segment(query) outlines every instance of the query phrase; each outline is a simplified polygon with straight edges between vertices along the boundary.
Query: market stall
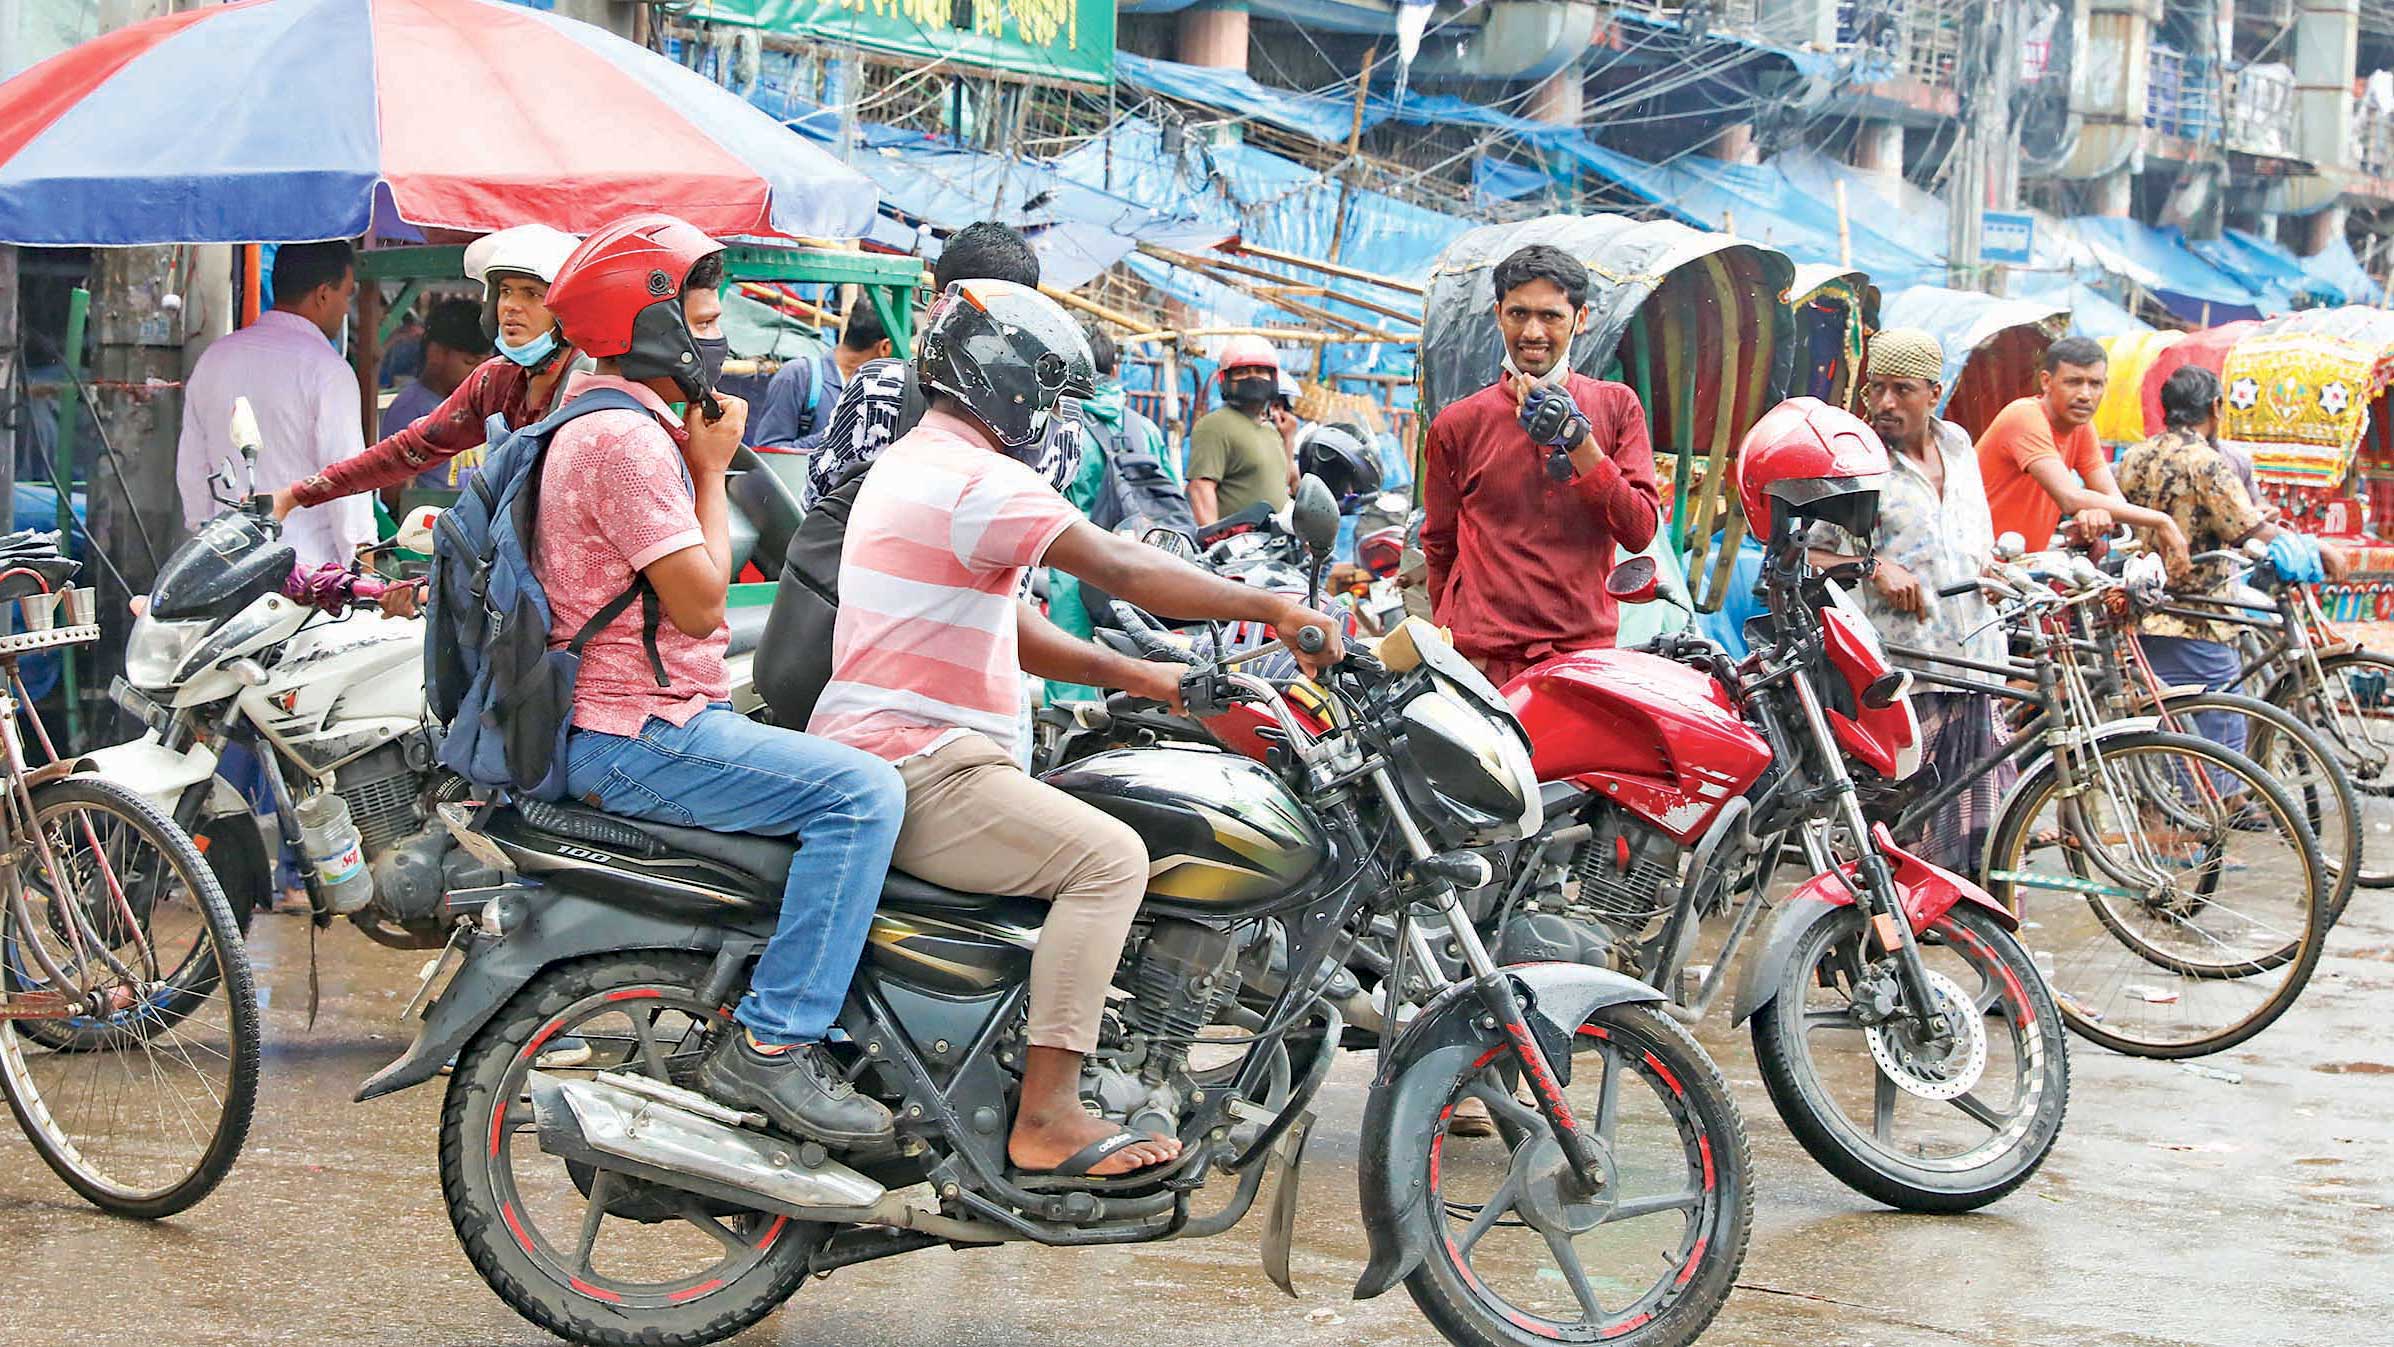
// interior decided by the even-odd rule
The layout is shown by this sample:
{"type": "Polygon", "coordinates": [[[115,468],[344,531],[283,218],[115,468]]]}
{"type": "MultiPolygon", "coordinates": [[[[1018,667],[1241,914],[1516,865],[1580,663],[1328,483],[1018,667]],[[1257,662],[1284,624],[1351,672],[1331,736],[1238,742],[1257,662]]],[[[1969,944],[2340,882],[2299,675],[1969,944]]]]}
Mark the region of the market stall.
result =
{"type": "Polygon", "coordinates": [[[1757,418],[1783,397],[1795,365],[1797,341],[1787,298],[1794,283],[1794,265],[1778,251],[1672,222],[1597,215],[1548,217],[1471,229],[1447,248],[1431,272],[1422,328],[1419,408],[1425,418],[1494,380],[1504,354],[1494,317],[1493,267],[1508,254],[1530,243],[1553,243],[1585,261],[1592,274],[1589,328],[1574,344],[1570,360],[1575,370],[1630,385],[1645,408],[1663,486],[1669,544],[1682,559],[1700,608],[1718,608],[1741,529],[1731,493],[1704,487],[1719,481],[1738,441],[1757,418]]]}
{"type": "Polygon", "coordinates": [[[1813,396],[1838,407],[1850,405],[1857,392],[1867,336],[1879,328],[1881,293],[1863,272],[1826,264],[1798,264],[1788,304],[1795,323],[1796,369],[1788,393],[1813,396]]]}
{"type": "Polygon", "coordinates": [[[1944,398],[1939,414],[1977,437],[2008,402],[2037,392],[2039,369],[2045,350],[2068,331],[2070,311],[2050,299],[2011,299],[1932,286],[1915,286],[1897,293],[1884,303],[1882,328],[1921,328],[1937,338],[1944,353],[1944,398]]]}

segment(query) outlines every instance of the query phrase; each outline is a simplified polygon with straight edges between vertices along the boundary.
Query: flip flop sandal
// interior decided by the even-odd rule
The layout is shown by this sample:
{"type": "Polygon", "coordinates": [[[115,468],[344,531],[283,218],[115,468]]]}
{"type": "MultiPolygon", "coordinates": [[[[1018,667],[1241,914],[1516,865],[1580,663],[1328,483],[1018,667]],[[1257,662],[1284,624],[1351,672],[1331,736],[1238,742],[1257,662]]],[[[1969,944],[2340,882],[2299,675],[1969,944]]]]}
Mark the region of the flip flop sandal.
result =
{"type": "Polygon", "coordinates": [[[1174,1163],[1166,1161],[1117,1173],[1094,1175],[1089,1172],[1109,1157],[1130,1146],[1155,1140],[1144,1133],[1123,1129],[1081,1148],[1050,1171],[1014,1169],[1013,1176],[1018,1185],[1035,1191],[1054,1184],[1072,1185],[1107,1184],[1138,1177],[1174,1163]]]}

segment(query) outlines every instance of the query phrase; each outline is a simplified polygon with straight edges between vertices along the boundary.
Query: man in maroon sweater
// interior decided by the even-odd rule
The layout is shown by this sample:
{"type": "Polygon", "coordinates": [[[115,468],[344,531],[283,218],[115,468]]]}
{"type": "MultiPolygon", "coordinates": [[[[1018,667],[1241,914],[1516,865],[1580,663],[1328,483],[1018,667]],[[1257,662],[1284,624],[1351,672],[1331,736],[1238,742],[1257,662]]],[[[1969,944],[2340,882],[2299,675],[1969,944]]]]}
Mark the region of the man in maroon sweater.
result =
{"type": "Polygon", "coordinates": [[[1553,245],[1532,244],[1511,254],[1494,269],[1497,321],[1508,351],[1503,372],[1494,384],[1445,408],[1432,422],[1425,446],[1423,550],[1435,620],[1452,631],[1456,646],[1499,685],[1553,655],[1611,644],[1617,625],[1616,605],[1604,589],[1617,546],[1636,552],[1651,543],[1660,520],[1657,478],[1644,414],[1631,389],[1570,371],[1570,339],[1586,327],[1589,278],[1585,265],[1553,245]]]}
{"type": "Polygon", "coordinates": [[[499,353],[479,365],[433,410],[358,454],[273,493],[273,510],[278,519],[299,508],[408,482],[423,471],[485,444],[488,417],[499,414],[511,429],[530,424],[551,411],[557,390],[577,355],[563,342],[545,301],[549,282],[577,242],[571,234],[530,224],[486,236],[467,248],[466,273],[484,283],[484,324],[499,353]]]}

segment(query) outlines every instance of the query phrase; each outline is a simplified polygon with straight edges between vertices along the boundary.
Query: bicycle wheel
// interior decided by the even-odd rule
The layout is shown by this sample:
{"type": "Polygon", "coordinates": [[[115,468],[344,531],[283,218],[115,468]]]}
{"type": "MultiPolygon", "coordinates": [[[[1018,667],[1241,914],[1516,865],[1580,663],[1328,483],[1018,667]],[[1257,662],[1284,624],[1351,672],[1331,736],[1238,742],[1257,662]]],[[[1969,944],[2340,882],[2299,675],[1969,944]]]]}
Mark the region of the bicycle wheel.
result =
{"type": "Polygon", "coordinates": [[[2355,883],[2364,888],[2394,888],[2394,659],[2363,650],[2319,659],[2324,682],[2315,682],[2303,669],[2278,680],[2265,699],[2285,709],[2319,733],[2354,786],[2358,810],[2355,827],[2362,837],[2362,856],[2355,883]]]}
{"type": "Polygon", "coordinates": [[[2287,791],[2316,840],[2330,881],[2327,921],[2331,929],[2349,901],[2360,873],[2362,850],[2360,807],[2354,783],[2325,737],[2290,712],[2254,697],[2228,692],[2198,692],[2169,697],[2163,704],[2175,732],[2198,734],[2242,751],[2287,791]],[[2222,740],[2222,718],[2232,718],[2242,731],[2237,737],[2222,740]]]}
{"type": "Polygon", "coordinates": [[[2325,939],[2327,878],[2316,844],[2291,796],[2252,760],[2198,737],[2140,730],[2106,736],[2089,756],[2076,792],[2066,790],[2054,759],[2038,762],[2007,802],[1989,843],[1989,891],[2022,917],[2021,940],[2030,947],[2070,1027],[2091,1041],[2133,1055],[2176,1058],[2216,1052],[2248,1039],[2289,1009],[2312,973],[2325,939]]]}
{"type": "Polygon", "coordinates": [[[0,923],[17,1004],[42,995],[106,999],[109,1011],[43,1020],[0,1019],[0,1090],[43,1160],[83,1197],[116,1214],[154,1219],[183,1211],[209,1193],[230,1169],[252,1121],[259,1064],[259,1020],[252,974],[228,904],[196,846],[144,798],[109,781],[72,777],[33,790],[34,821],[49,849],[32,848],[19,868],[23,906],[0,923]],[[43,978],[35,946],[68,977],[63,987],[43,978]],[[43,1037],[72,1046],[45,1048],[43,1037]]]}

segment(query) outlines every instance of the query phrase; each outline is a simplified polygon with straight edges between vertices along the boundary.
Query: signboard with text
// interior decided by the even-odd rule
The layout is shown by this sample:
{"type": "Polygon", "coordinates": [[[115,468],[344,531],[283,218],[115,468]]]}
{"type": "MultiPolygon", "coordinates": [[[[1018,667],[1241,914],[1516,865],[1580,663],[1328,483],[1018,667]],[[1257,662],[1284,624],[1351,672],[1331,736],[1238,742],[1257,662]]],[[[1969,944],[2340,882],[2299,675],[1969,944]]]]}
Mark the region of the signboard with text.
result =
{"type": "Polygon", "coordinates": [[[1112,82],[1115,45],[1115,4],[1096,0],[695,0],[687,17],[698,20],[755,27],[766,31],[833,45],[853,45],[871,51],[1054,80],[1103,84],[1112,82]]]}
{"type": "Polygon", "coordinates": [[[2032,265],[2033,256],[2035,216],[2026,212],[1983,211],[1981,218],[1980,258],[1983,262],[2025,266],[2032,265]]]}

